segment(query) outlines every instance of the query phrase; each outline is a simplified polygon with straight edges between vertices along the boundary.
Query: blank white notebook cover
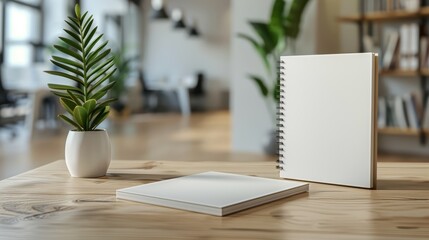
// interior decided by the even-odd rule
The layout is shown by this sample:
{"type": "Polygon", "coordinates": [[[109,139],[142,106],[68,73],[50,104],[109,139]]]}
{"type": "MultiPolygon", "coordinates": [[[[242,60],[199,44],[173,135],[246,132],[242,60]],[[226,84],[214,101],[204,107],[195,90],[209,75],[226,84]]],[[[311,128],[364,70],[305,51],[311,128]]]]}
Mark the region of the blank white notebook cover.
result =
{"type": "Polygon", "coordinates": [[[198,212],[221,216],[273,201],[296,194],[308,191],[308,184],[304,183],[247,176],[226,173],[214,172],[207,172],[168,180],[117,190],[116,194],[117,198],[163,206],[198,212]]]}
{"type": "Polygon", "coordinates": [[[285,178],[367,188],[375,188],[376,176],[376,164],[377,74],[377,55],[372,53],[292,56],[281,57],[281,85],[280,122],[280,176],[285,178]]]}

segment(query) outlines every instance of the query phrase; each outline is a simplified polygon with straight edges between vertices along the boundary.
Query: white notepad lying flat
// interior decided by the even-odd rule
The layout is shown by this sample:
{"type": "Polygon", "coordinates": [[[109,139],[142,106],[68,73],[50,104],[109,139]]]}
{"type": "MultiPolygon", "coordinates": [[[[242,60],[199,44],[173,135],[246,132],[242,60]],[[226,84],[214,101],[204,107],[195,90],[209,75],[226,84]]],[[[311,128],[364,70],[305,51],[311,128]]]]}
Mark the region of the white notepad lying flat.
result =
{"type": "Polygon", "coordinates": [[[280,146],[280,176],[284,178],[369,188],[374,188],[376,181],[377,121],[377,55],[372,53],[292,56],[281,57],[280,146]]]}
{"type": "Polygon", "coordinates": [[[116,197],[121,199],[158,205],[214,215],[218,216],[222,216],[246,209],[283,198],[308,191],[308,184],[293,181],[279,180],[216,172],[207,172],[198,174],[131,187],[117,190],[116,197]]]}

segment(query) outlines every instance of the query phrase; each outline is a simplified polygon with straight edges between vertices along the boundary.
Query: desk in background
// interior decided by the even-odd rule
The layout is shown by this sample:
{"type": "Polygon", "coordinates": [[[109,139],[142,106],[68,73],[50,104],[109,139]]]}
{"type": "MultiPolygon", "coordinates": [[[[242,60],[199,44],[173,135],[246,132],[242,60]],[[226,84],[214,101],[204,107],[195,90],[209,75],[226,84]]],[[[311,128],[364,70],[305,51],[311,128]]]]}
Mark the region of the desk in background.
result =
{"type": "Polygon", "coordinates": [[[301,194],[224,217],[218,217],[139,203],[115,200],[116,189],[137,185],[163,179],[211,170],[228,172],[274,178],[279,178],[273,162],[187,162],[165,161],[113,161],[106,177],[93,179],[71,178],[66,169],[64,161],[58,161],[0,182],[0,239],[178,239],[332,239],[429,239],[429,163],[379,163],[378,171],[379,177],[378,190],[370,190],[312,183],[308,194],[301,194]]]}
{"type": "Polygon", "coordinates": [[[197,82],[197,75],[190,75],[182,78],[162,79],[160,81],[148,82],[146,87],[150,90],[159,91],[176,92],[182,116],[189,116],[191,112],[189,90],[196,86],[197,82]]]}
{"type": "Polygon", "coordinates": [[[22,93],[28,95],[29,100],[28,103],[28,113],[26,117],[26,128],[28,129],[30,138],[32,137],[36,129],[36,123],[40,116],[42,105],[42,100],[53,95],[47,86],[48,83],[67,83],[67,80],[60,77],[52,76],[45,73],[43,71],[49,68],[44,65],[35,65],[37,66],[25,67],[12,67],[2,66],[3,79],[5,88],[11,91],[22,93]]]}

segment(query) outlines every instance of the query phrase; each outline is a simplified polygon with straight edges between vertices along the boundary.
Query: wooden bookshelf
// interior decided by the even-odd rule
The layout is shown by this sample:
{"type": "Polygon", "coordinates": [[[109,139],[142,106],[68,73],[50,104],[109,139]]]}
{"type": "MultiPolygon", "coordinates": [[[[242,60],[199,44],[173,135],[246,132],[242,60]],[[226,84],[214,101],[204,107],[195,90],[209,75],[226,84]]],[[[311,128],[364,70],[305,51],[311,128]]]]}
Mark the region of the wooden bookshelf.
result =
{"type": "Polygon", "coordinates": [[[421,75],[425,76],[429,76],[429,69],[421,69],[420,72],[421,75]]]}
{"type": "MultiPolygon", "coordinates": [[[[381,70],[380,73],[381,76],[399,77],[416,77],[420,76],[420,73],[418,71],[410,70],[381,70]]],[[[429,71],[428,72],[429,74],[429,71]]]]}
{"type": "Polygon", "coordinates": [[[413,12],[411,11],[403,11],[405,10],[397,11],[393,11],[373,12],[362,15],[339,16],[338,20],[344,22],[373,22],[394,21],[398,21],[418,19],[421,17],[425,17],[429,16],[429,7],[423,7],[418,11],[413,12]]]}
{"type": "Polygon", "coordinates": [[[362,20],[365,21],[374,21],[372,22],[379,21],[400,21],[410,19],[417,19],[421,16],[420,12],[399,11],[390,11],[388,12],[378,12],[370,13],[365,15],[362,20]]]}
{"type": "Polygon", "coordinates": [[[408,136],[417,136],[419,135],[419,131],[414,129],[404,129],[393,127],[388,127],[384,128],[378,129],[378,133],[380,134],[387,135],[408,136]]]}
{"type": "Polygon", "coordinates": [[[424,76],[428,77],[429,75],[429,69],[421,69],[420,71],[408,70],[381,70],[380,72],[380,76],[397,77],[415,77],[424,76]]]}
{"type": "Polygon", "coordinates": [[[420,10],[420,14],[423,16],[429,16],[429,6],[424,6],[426,7],[421,7],[420,10]]]}
{"type": "Polygon", "coordinates": [[[352,23],[361,21],[363,19],[362,16],[356,15],[352,15],[350,16],[342,16],[338,17],[338,20],[342,22],[352,22],[352,23]]]}

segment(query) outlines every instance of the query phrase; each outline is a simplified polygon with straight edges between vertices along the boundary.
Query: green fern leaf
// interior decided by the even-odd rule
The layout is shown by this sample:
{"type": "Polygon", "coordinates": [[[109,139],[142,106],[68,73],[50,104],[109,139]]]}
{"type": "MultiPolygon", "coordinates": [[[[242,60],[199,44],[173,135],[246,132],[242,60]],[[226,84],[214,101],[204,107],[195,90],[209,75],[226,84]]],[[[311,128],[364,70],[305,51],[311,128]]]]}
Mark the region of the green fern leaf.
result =
{"type": "MultiPolygon", "coordinates": [[[[103,36],[104,35],[101,35],[99,36],[94,40],[92,42],[87,48],[86,46],[85,53],[87,53],[83,56],[86,58],[89,54],[90,53],[91,53],[92,48],[96,45],[103,36]]],[[[107,43],[106,44],[107,46],[107,43]]]]}
{"type": "Polygon", "coordinates": [[[94,21],[93,22],[93,18],[91,15],[90,17],[86,22],[85,20],[85,25],[84,23],[82,29],[83,31],[84,32],[91,28],[94,21]]]}
{"type": "Polygon", "coordinates": [[[77,106],[75,102],[71,101],[70,99],[64,98],[60,98],[60,103],[66,110],[69,114],[73,115],[74,108],[77,106]]]}
{"type": "Polygon", "coordinates": [[[84,98],[82,95],[77,95],[79,94],[74,93],[71,91],[67,90],[66,92],[70,95],[71,99],[78,105],[82,105],[85,99],[84,98]]]}
{"type": "MultiPolygon", "coordinates": [[[[83,78],[84,76],[82,72],[75,68],[70,67],[64,64],[58,62],[54,60],[51,60],[52,63],[57,66],[63,69],[64,70],[68,71],[83,78]]],[[[79,83],[83,84],[83,80],[82,83],[80,79],[79,83]]]]}
{"type": "Polygon", "coordinates": [[[80,8],[79,4],[76,4],[75,7],[75,12],[77,19],[81,18],[80,12],[80,8]]]}
{"type": "Polygon", "coordinates": [[[82,52],[82,47],[79,45],[80,44],[74,41],[63,37],[59,37],[59,39],[63,41],[65,43],[79,51],[82,52]]]}
{"type": "Polygon", "coordinates": [[[76,122],[80,126],[84,129],[87,129],[88,112],[84,107],[80,106],[76,106],[73,112],[73,116],[76,122]]]}
{"type": "Polygon", "coordinates": [[[75,52],[69,49],[62,46],[56,45],[54,45],[54,49],[55,48],[61,52],[67,55],[71,56],[80,61],[84,60],[83,59],[82,56],[75,52]]]}
{"type": "Polygon", "coordinates": [[[55,90],[59,90],[68,91],[68,90],[74,92],[82,94],[84,94],[84,91],[83,93],[82,89],[72,86],[65,85],[59,84],[48,84],[48,87],[55,90]]]}
{"type": "Polygon", "coordinates": [[[67,123],[75,127],[76,127],[77,130],[82,131],[83,131],[83,128],[80,126],[74,121],[66,116],[61,114],[62,115],[57,116],[67,123]]]}
{"type": "Polygon", "coordinates": [[[72,98],[68,93],[53,91],[50,92],[57,96],[61,98],[66,98],[70,100],[72,100],[72,98]]]}
{"type": "Polygon", "coordinates": [[[102,112],[101,110],[93,120],[91,123],[91,128],[94,129],[103,121],[106,119],[110,111],[110,107],[108,106],[104,107],[102,112]]]}
{"type": "Polygon", "coordinates": [[[77,41],[80,41],[80,35],[79,37],[78,33],[73,32],[69,30],[65,29],[64,31],[77,41]]]}
{"type": "MultiPolygon", "coordinates": [[[[102,78],[96,83],[92,86],[91,87],[88,91],[88,95],[89,94],[93,91],[98,87],[112,76],[116,71],[116,69],[115,69],[109,73],[102,78]]],[[[107,87],[111,84],[114,85],[115,83],[116,82],[112,82],[105,86],[107,87]]],[[[110,89],[110,88],[111,87],[107,88],[110,89]]]]}
{"type": "Polygon", "coordinates": [[[106,73],[108,71],[115,65],[114,58],[113,58],[107,62],[102,64],[99,66],[92,72],[88,75],[88,79],[89,79],[88,83],[90,84],[94,82],[96,80],[102,76],[104,76],[106,73]],[[93,75],[96,74],[98,75],[93,75]]]}
{"type": "MultiPolygon", "coordinates": [[[[84,39],[89,40],[91,40],[92,36],[94,35],[98,28],[98,27],[93,28],[92,31],[91,28],[91,27],[93,20],[90,21],[92,22],[90,22],[88,27],[84,30],[83,31],[83,35],[84,39]],[[88,36],[88,32],[90,31],[91,30],[91,33],[88,36]]],[[[86,41],[84,41],[84,45],[87,45],[88,42],[86,41]]]]}
{"type": "MultiPolygon", "coordinates": [[[[86,17],[88,13],[88,11],[86,12],[82,15],[81,20],[82,22],[85,21],[86,17]]],[[[91,15],[91,17],[92,17],[92,16],[91,15]]]]}
{"type": "Polygon", "coordinates": [[[68,25],[72,28],[71,29],[75,31],[75,32],[79,32],[79,30],[78,26],[77,26],[69,21],[65,20],[65,21],[67,24],[68,25]]]}
{"type": "Polygon", "coordinates": [[[83,70],[83,64],[79,62],[75,62],[69,59],[64,58],[62,57],[56,56],[52,56],[52,59],[65,64],[76,67],[77,68],[83,70]]]}
{"type": "Polygon", "coordinates": [[[50,73],[49,74],[58,76],[69,79],[70,80],[72,80],[81,84],[85,83],[81,80],[81,79],[77,77],[63,72],[55,71],[45,71],[46,73],[50,73]]]}
{"type": "Polygon", "coordinates": [[[106,50],[97,56],[95,58],[95,55],[91,56],[91,58],[87,60],[89,61],[88,62],[87,67],[90,68],[97,64],[97,63],[108,55],[111,51],[109,48],[108,50],[106,50]]]}
{"type": "Polygon", "coordinates": [[[84,32],[88,27],[90,27],[89,23],[90,24],[92,25],[93,21],[93,16],[90,16],[88,20],[84,22],[86,23],[84,24],[82,29],[83,29],[84,32]]]}
{"type": "Polygon", "coordinates": [[[92,113],[96,106],[96,100],[92,99],[91,99],[87,101],[83,104],[83,106],[87,111],[88,113],[92,113]]]}

